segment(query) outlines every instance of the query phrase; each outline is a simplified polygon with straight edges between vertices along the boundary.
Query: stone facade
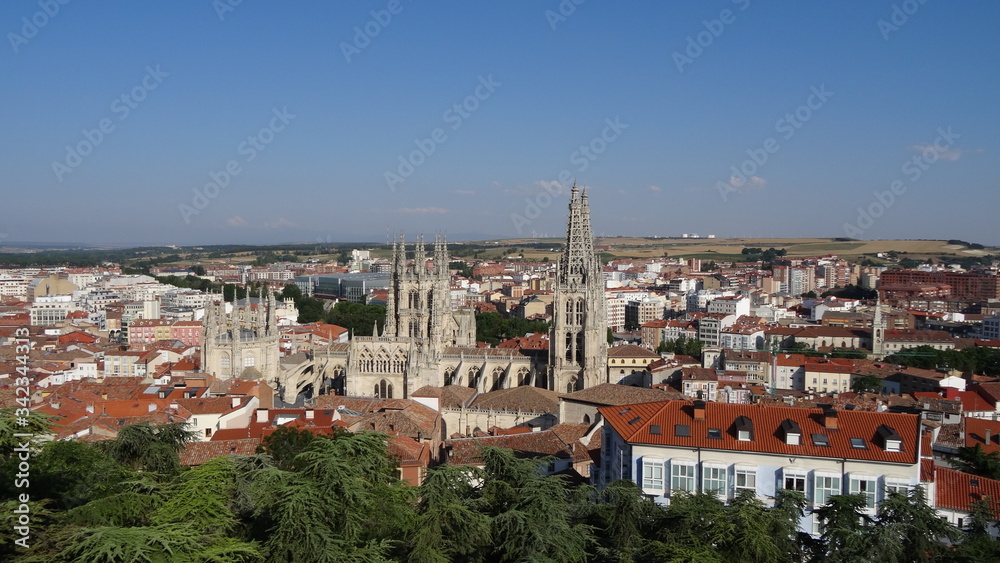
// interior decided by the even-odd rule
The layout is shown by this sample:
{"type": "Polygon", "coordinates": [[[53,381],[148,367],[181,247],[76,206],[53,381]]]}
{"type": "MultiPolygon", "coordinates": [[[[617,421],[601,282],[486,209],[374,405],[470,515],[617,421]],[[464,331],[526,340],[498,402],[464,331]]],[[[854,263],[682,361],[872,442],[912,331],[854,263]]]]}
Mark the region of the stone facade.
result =
{"type": "Polygon", "coordinates": [[[569,393],[607,382],[607,328],[603,277],[594,252],[587,192],[581,193],[575,183],[571,190],[566,242],[561,258],[558,262],[550,339],[549,377],[546,388],[569,393]]]}
{"type": "Polygon", "coordinates": [[[267,295],[235,301],[232,312],[227,313],[227,303],[217,295],[212,295],[206,304],[203,325],[202,370],[224,380],[238,377],[245,379],[264,379],[268,381],[277,381],[279,376],[279,335],[276,316],[276,301],[274,295],[269,289],[267,295]]]}

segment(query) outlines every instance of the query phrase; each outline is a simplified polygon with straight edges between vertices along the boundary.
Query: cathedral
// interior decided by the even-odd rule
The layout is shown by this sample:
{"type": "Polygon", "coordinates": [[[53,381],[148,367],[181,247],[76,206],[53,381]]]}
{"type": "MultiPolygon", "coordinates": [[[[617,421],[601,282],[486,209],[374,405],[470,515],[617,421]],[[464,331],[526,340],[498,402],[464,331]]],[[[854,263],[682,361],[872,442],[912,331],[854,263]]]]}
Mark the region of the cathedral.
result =
{"type": "Polygon", "coordinates": [[[317,394],[326,386],[341,395],[407,399],[423,386],[459,385],[473,388],[482,393],[529,384],[561,392],[571,392],[607,382],[607,330],[603,275],[594,253],[587,193],[572,186],[566,242],[557,270],[548,355],[528,352],[513,348],[484,348],[477,346],[474,310],[452,306],[447,244],[443,237],[436,237],[430,250],[419,236],[409,252],[404,238],[394,239],[385,326],[373,336],[354,336],[346,343],[331,344],[304,362],[283,373],[278,385],[284,400],[291,401],[302,392],[317,394]]]}
{"type": "Polygon", "coordinates": [[[227,313],[227,303],[218,295],[212,295],[206,304],[203,321],[203,339],[201,363],[203,371],[224,380],[233,378],[277,380],[279,373],[279,334],[276,314],[277,306],[274,294],[268,289],[266,296],[262,293],[256,298],[249,297],[234,302],[232,311],[227,313]]]}

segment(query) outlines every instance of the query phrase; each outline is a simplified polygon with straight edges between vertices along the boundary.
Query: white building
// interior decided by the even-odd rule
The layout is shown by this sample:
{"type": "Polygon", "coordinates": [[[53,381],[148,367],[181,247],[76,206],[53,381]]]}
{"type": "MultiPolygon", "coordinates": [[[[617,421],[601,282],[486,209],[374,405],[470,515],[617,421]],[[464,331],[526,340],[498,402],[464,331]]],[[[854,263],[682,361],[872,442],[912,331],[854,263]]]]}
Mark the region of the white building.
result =
{"type": "Polygon", "coordinates": [[[750,313],[750,299],[739,295],[731,295],[713,299],[707,303],[707,312],[711,314],[718,314],[742,316],[748,316],[750,313]]]}
{"type": "Polygon", "coordinates": [[[732,404],[679,401],[600,407],[604,422],[601,467],[596,470],[596,484],[602,488],[615,479],[631,479],[655,502],[666,505],[675,492],[702,492],[716,495],[723,500],[731,499],[740,490],[749,490],[767,504],[781,488],[804,492],[808,503],[807,513],[800,521],[800,530],[817,536],[821,524],[811,512],[827,503],[832,495],[859,494],[866,498],[868,514],[873,514],[890,491],[905,492],[920,484],[919,419],[918,415],[732,404]]]}

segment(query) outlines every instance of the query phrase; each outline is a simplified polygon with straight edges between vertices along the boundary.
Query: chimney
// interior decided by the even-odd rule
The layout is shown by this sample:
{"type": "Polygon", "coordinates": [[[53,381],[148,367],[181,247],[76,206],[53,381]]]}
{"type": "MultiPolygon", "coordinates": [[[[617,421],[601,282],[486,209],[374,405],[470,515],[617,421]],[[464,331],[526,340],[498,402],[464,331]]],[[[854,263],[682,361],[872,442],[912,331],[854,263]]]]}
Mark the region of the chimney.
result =
{"type": "Polygon", "coordinates": [[[238,408],[242,402],[242,398],[238,396],[233,396],[231,402],[232,408],[238,408]]]}
{"type": "Polygon", "coordinates": [[[157,408],[157,407],[156,403],[152,402],[151,401],[148,405],[147,410],[149,413],[155,412],[157,408]]]}
{"type": "Polygon", "coordinates": [[[315,410],[313,409],[307,409],[305,412],[305,419],[310,420],[314,419],[315,415],[315,410]]]}
{"type": "Polygon", "coordinates": [[[694,420],[705,420],[706,416],[706,405],[705,401],[701,400],[695,400],[693,404],[694,420]]]}
{"type": "Polygon", "coordinates": [[[988,446],[991,442],[991,429],[987,428],[985,431],[985,442],[988,446]]]}
{"type": "Polygon", "coordinates": [[[61,406],[61,402],[55,401],[51,403],[51,407],[56,410],[60,410],[61,406]]]}
{"type": "Polygon", "coordinates": [[[94,406],[92,405],[88,405],[86,408],[86,412],[89,413],[94,413],[94,406]]]}
{"type": "Polygon", "coordinates": [[[823,426],[828,429],[838,429],[838,415],[836,409],[831,405],[825,405],[823,408],[823,426]]]}

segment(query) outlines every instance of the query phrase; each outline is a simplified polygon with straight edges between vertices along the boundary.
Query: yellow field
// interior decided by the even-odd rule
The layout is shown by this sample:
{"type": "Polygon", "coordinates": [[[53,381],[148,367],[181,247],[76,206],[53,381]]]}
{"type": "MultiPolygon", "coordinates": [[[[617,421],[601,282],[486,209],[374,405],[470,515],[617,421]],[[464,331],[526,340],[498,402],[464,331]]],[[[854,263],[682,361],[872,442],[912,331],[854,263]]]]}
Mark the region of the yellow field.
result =
{"type": "MultiPolygon", "coordinates": [[[[605,251],[617,256],[643,258],[668,256],[673,257],[695,256],[705,259],[716,253],[724,260],[739,254],[744,247],[753,247],[786,249],[789,257],[813,257],[833,254],[845,258],[891,251],[896,251],[916,259],[931,256],[951,255],[956,256],[969,256],[986,254],[990,251],[971,250],[958,245],[948,245],[946,241],[914,240],[839,241],[829,238],[767,239],[733,238],[698,239],[651,239],[635,237],[597,239],[596,245],[610,247],[605,251]]],[[[512,247],[533,242],[562,242],[558,239],[533,240],[529,239],[511,239],[500,241],[500,246],[512,247]]],[[[553,256],[551,252],[524,250],[525,259],[553,256]]]]}

